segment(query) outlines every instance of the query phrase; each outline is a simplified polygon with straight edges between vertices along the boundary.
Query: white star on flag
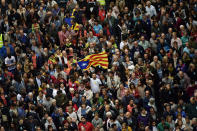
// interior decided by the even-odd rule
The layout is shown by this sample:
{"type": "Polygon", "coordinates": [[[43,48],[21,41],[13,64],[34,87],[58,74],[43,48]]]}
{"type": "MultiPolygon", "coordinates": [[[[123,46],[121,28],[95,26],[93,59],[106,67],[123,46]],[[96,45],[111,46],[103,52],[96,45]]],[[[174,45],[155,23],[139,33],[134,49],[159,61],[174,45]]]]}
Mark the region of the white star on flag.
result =
{"type": "Polygon", "coordinates": [[[82,66],[86,66],[87,64],[88,63],[83,63],[82,66]]]}

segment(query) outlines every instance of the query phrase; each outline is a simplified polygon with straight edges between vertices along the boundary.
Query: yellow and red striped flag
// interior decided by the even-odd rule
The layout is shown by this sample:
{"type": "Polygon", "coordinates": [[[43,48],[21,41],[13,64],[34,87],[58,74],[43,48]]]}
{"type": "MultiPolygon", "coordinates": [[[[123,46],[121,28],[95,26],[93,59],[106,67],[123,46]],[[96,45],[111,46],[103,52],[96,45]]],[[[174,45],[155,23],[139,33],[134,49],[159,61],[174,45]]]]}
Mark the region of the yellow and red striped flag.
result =
{"type": "Polygon", "coordinates": [[[87,70],[92,66],[94,66],[95,67],[100,65],[102,68],[107,69],[108,67],[109,62],[108,61],[108,56],[106,52],[102,52],[98,54],[94,54],[86,56],[86,57],[78,62],[78,66],[79,65],[81,69],[87,70]]]}

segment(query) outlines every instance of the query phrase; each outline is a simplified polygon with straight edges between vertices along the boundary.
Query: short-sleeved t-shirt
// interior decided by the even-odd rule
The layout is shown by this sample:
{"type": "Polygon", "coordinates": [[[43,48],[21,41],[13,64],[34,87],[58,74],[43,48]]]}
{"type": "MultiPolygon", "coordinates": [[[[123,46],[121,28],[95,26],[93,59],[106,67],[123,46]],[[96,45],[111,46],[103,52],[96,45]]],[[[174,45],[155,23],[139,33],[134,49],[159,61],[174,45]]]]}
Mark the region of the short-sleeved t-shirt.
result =
{"type": "Polygon", "coordinates": [[[100,83],[101,85],[101,83],[100,79],[96,78],[96,79],[91,78],[90,81],[91,88],[93,92],[93,93],[97,93],[100,92],[99,85],[100,83]]]}
{"type": "MultiPolygon", "coordinates": [[[[8,63],[8,65],[12,64],[16,62],[16,60],[14,56],[11,56],[11,58],[6,57],[5,60],[5,64],[7,65],[8,63]]],[[[8,69],[9,71],[15,69],[16,67],[16,65],[11,65],[13,66],[9,66],[8,69]]]]}

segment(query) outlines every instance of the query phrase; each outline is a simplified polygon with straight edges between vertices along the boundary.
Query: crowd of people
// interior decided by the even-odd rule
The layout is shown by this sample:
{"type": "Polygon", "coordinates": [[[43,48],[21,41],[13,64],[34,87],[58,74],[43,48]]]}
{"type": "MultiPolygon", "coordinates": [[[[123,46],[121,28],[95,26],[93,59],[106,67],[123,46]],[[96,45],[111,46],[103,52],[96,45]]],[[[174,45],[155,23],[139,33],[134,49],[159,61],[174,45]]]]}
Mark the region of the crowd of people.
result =
{"type": "Polygon", "coordinates": [[[0,0],[0,131],[53,131],[197,131],[197,0],[0,0]],[[91,67],[87,70],[82,70],[77,63],[80,60],[91,54],[96,54],[105,51],[108,55],[109,68],[104,70],[101,66],[91,67]]]}

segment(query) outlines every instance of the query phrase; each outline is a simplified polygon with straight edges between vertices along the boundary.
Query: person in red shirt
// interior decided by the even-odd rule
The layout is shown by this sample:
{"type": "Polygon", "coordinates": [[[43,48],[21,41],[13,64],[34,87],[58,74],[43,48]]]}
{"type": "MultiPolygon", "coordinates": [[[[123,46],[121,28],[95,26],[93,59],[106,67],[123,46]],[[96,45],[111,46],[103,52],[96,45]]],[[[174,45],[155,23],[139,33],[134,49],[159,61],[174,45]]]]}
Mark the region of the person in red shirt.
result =
{"type": "Polygon", "coordinates": [[[31,59],[33,64],[34,69],[38,68],[37,67],[37,57],[35,51],[32,51],[32,55],[31,59]]]}
{"type": "Polygon", "coordinates": [[[87,122],[85,117],[83,116],[81,119],[81,121],[78,126],[78,130],[81,131],[93,131],[94,129],[94,127],[92,123],[91,122],[87,122]]]}
{"type": "Polygon", "coordinates": [[[105,18],[106,14],[105,13],[105,9],[104,11],[103,6],[101,6],[99,10],[99,17],[101,22],[103,22],[105,18]]]}

